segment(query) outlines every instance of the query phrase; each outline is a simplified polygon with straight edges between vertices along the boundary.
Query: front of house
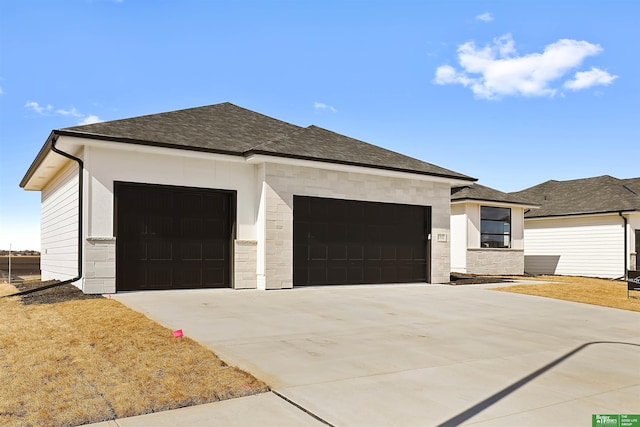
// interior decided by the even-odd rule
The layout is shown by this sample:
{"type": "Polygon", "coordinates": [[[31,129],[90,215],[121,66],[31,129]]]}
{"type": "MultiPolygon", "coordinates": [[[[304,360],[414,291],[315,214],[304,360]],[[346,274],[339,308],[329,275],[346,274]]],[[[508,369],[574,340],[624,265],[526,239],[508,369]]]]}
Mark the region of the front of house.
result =
{"type": "Polygon", "coordinates": [[[472,182],[473,178],[313,126],[299,127],[226,103],[53,131],[21,182],[21,188],[42,192],[42,280],[81,278],[74,283],[86,293],[111,293],[124,290],[229,287],[240,289],[281,289],[307,285],[394,283],[439,283],[449,281],[450,187],[472,182]]]}
{"type": "Polygon", "coordinates": [[[625,276],[627,270],[638,269],[638,252],[640,248],[640,178],[621,179],[605,176],[563,181],[551,180],[510,195],[532,200],[540,205],[540,209],[526,212],[524,236],[526,240],[525,259],[526,273],[588,276],[607,278],[620,278],[625,276]]]}
{"type": "Polygon", "coordinates": [[[525,211],[538,208],[536,204],[528,201],[479,184],[469,184],[453,187],[451,197],[451,272],[480,275],[521,275],[525,273],[524,252],[524,217],[525,211]]]}

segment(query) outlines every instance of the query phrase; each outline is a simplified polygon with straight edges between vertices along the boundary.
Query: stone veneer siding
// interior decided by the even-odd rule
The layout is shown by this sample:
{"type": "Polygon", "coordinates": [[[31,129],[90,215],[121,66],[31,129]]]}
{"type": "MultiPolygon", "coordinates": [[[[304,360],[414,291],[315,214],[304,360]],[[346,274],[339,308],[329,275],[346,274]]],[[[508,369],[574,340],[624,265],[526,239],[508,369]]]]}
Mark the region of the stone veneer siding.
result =
{"type": "Polygon", "coordinates": [[[92,294],[109,293],[115,292],[116,247],[116,237],[88,237],[84,246],[85,250],[84,261],[84,281],[83,292],[92,294]]]}
{"type": "Polygon", "coordinates": [[[514,249],[503,249],[495,248],[491,249],[483,248],[477,249],[467,249],[467,273],[471,274],[486,275],[520,275],[524,274],[524,250],[514,249]]]}
{"type": "Polygon", "coordinates": [[[257,244],[257,240],[234,240],[234,273],[233,287],[236,289],[255,289],[257,286],[256,274],[257,244]]]}
{"type": "Polygon", "coordinates": [[[432,219],[431,262],[430,271],[432,283],[443,283],[449,281],[450,267],[449,243],[450,215],[450,187],[447,183],[425,180],[374,175],[353,172],[335,171],[306,167],[266,163],[265,168],[265,254],[265,289],[293,288],[293,196],[298,195],[367,201],[432,206],[432,219]],[[437,241],[438,234],[445,235],[444,241],[437,241]]]}

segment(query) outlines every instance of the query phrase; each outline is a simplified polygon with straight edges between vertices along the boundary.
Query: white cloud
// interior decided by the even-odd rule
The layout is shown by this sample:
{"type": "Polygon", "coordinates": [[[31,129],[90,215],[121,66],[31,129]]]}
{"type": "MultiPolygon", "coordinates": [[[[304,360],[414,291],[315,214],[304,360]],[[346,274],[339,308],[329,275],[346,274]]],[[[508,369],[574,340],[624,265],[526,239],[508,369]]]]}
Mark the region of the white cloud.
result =
{"type": "MultiPolygon", "coordinates": [[[[515,43],[511,35],[507,34],[482,47],[478,48],[473,40],[458,46],[457,55],[461,70],[457,70],[448,64],[436,68],[434,83],[439,85],[460,84],[471,89],[476,97],[486,99],[496,99],[506,96],[554,96],[559,90],[552,84],[563,77],[572,69],[579,67],[587,57],[599,54],[603,50],[600,46],[584,41],[562,39],[546,46],[542,53],[532,53],[519,56],[515,48],[515,43]]],[[[599,84],[609,84],[612,80],[606,83],[606,76],[599,75],[593,70],[585,75],[577,73],[574,80],[566,84],[580,86],[585,80],[596,79],[599,84]]]]}
{"type": "Polygon", "coordinates": [[[79,113],[74,106],[70,110],[58,109],[57,108],[56,113],[61,114],[59,115],[78,117],[84,117],[84,115],[79,113]]]}
{"type": "Polygon", "coordinates": [[[26,103],[24,107],[29,108],[36,112],[37,113],[42,115],[46,114],[52,110],[54,108],[50,105],[44,106],[45,107],[41,106],[36,102],[30,101],[26,103]]]}
{"type": "Polygon", "coordinates": [[[335,108],[326,104],[318,102],[314,102],[314,109],[319,110],[328,110],[334,113],[338,112],[337,111],[335,108]]]}
{"type": "Polygon", "coordinates": [[[4,93],[2,87],[0,87],[0,95],[2,95],[4,93]]]}
{"type": "Polygon", "coordinates": [[[94,115],[89,115],[79,122],[78,121],[78,125],[85,125],[90,124],[97,123],[102,121],[98,116],[94,115]]]}
{"type": "Polygon", "coordinates": [[[76,118],[81,119],[78,123],[80,125],[96,123],[102,121],[98,116],[90,114],[84,114],[79,112],[74,106],[67,110],[63,109],[54,109],[53,105],[41,106],[37,102],[29,101],[24,106],[25,108],[29,108],[41,115],[49,115],[53,113],[64,116],[67,116],[76,118]]]}
{"type": "Polygon", "coordinates": [[[493,17],[490,12],[486,12],[482,14],[476,16],[475,19],[482,21],[486,23],[493,21],[494,18],[493,17]]]}
{"type": "Polygon", "coordinates": [[[618,77],[596,67],[592,67],[590,71],[584,71],[575,73],[574,78],[565,82],[564,87],[568,89],[576,91],[592,87],[598,85],[602,85],[606,86],[611,84],[618,77]]]}

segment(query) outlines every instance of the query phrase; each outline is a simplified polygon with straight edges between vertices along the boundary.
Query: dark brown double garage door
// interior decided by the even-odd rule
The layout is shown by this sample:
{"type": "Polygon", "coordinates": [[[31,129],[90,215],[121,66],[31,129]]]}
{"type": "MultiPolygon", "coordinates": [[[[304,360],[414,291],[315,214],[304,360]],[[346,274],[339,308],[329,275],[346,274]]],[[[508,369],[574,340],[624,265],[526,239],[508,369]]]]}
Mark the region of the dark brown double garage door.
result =
{"type": "MultiPolygon", "coordinates": [[[[115,182],[116,238],[116,290],[209,288],[230,287],[232,283],[232,247],[235,219],[235,192],[227,191],[115,182]]],[[[427,236],[430,232],[430,207],[298,196],[294,196],[293,216],[294,238],[293,282],[295,286],[314,285],[429,282],[427,236]]]]}
{"type": "Polygon", "coordinates": [[[294,196],[294,285],[367,284],[429,282],[428,260],[429,250],[427,237],[430,232],[430,208],[425,206],[395,204],[294,196]]]}

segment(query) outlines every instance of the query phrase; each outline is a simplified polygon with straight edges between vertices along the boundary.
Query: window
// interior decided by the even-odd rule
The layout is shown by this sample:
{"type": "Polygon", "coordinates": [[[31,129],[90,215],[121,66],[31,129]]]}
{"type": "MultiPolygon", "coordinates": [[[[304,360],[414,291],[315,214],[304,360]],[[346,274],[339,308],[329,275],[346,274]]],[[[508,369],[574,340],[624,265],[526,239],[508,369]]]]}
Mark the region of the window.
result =
{"type": "Polygon", "coordinates": [[[490,207],[482,206],[481,209],[481,247],[486,248],[510,248],[511,238],[511,209],[507,208],[490,207]]]}

